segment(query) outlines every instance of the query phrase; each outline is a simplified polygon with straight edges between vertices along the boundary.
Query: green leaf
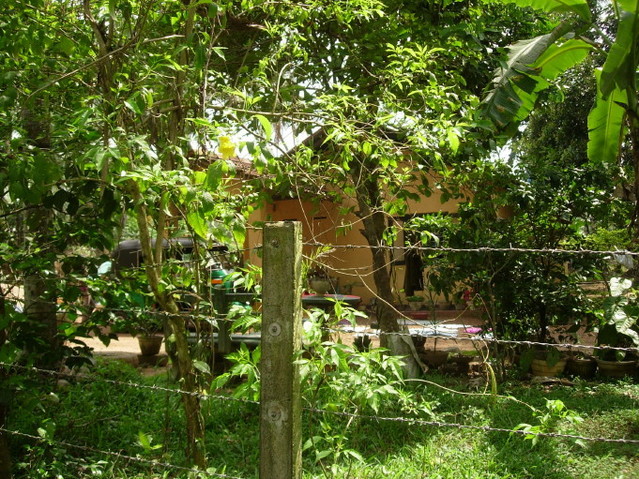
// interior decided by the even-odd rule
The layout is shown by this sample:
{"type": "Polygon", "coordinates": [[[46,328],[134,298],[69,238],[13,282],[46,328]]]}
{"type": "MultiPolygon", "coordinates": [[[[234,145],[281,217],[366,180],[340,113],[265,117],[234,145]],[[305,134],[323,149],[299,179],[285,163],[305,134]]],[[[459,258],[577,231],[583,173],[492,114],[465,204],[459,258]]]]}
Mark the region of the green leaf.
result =
{"type": "Polygon", "coordinates": [[[210,373],[210,369],[209,365],[205,362],[200,360],[196,360],[192,362],[195,369],[203,373],[209,374],[210,373]]]}
{"type": "Polygon", "coordinates": [[[328,450],[325,450],[321,451],[316,451],[316,458],[315,456],[316,461],[319,461],[331,455],[332,453],[332,451],[328,450]]]}
{"type": "Polygon", "coordinates": [[[460,143],[459,137],[457,132],[455,129],[451,128],[447,130],[447,140],[451,149],[453,153],[457,153],[460,143]]]}
{"type": "Polygon", "coordinates": [[[631,11],[621,10],[615,41],[609,51],[602,69],[600,88],[605,99],[616,88],[622,90],[629,88],[636,90],[636,72],[638,61],[637,43],[639,39],[639,0],[625,2],[631,11]]]}
{"type": "Polygon", "coordinates": [[[560,43],[556,43],[565,32],[565,25],[560,25],[553,32],[530,39],[518,42],[511,47],[507,63],[499,70],[493,81],[495,87],[484,100],[484,109],[486,113],[498,127],[502,128],[511,123],[523,120],[534,106],[539,93],[549,86],[548,80],[553,80],[566,71],[584,60],[588,53],[592,50],[592,46],[580,39],[571,39],[560,43]]]}
{"type": "MultiPolygon", "coordinates": [[[[600,164],[613,164],[616,160],[618,156],[620,143],[623,135],[624,129],[625,108],[620,103],[627,103],[628,100],[626,92],[618,89],[611,92],[605,100],[599,88],[595,107],[591,111],[588,117],[588,123],[589,137],[587,153],[590,160],[600,164]]],[[[596,74],[598,80],[601,78],[599,70],[596,74]]]]}
{"type": "Polygon", "coordinates": [[[537,60],[532,67],[541,71],[540,75],[546,79],[553,80],[571,68],[583,61],[594,47],[590,44],[580,39],[570,39],[560,44],[555,43],[550,45],[547,49],[537,60]]]}
{"type": "Polygon", "coordinates": [[[73,41],[66,37],[62,37],[57,44],[55,48],[59,51],[67,55],[71,55],[75,49],[75,45],[73,41]]]}
{"type": "Polygon", "coordinates": [[[130,99],[124,101],[125,106],[138,115],[142,113],[135,102],[130,99]]]}
{"type": "Polygon", "coordinates": [[[204,45],[197,45],[194,49],[194,68],[199,71],[203,68],[206,62],[206,49],[204,45]]]}
{"type": "Polygon", "coordinates": [[[591,17],[590,9],[586,0],[502,0],[506,3],[514,3],[521,7],[529,7],[551,13],[574,13],[576,14],[586,21],[590,21],[591,17]]]}
{"type": "Polygon", "coordinates": [[[493,80],[494,88],[483,101],[487,115],[501,128],[514,121],[519,121],[526,117],[535,100],[529,94],[525,95],[521,92],[531,92],[536,90],[539,79],[528,74],[532,71],[530,65],[534,64],[538,59],[555,40],[551,34],[547,34],[530,39],[520,41],[510,47],[508,60],[497,72],[493,80]]]}
{"type": "Polygon", "coordinates": [[[197,235],[204,239],[208,238],[208,230],[209,230],[207,222],[204,219],[199,210],[195,210],[187,213],[187,221],[188,223],[197,235]]]}
{"type": "Polygon", "coordinates": [[[219,160],[215,161],[209,165],[203,185],[204,188],[209,191],[216,191],[225,175],[228,173],[228,164],[224,161],[219,160]]]}
{"type": "Polygon", "coordinates": [[[264,132],[266,139],[266,141],[270,141],[270,140],[272,136],[272,126],[269,120],[264,116],[260,114],[253,115],[260,123],[264,132]]]}
{"type": "Polygon", "coordinates": [[[151,442],[150,438],[143,432],[141,430],[138,434],[138,441],[139,445],[143,447],[143,449],[147,450],[151,448],[151,442]]]}

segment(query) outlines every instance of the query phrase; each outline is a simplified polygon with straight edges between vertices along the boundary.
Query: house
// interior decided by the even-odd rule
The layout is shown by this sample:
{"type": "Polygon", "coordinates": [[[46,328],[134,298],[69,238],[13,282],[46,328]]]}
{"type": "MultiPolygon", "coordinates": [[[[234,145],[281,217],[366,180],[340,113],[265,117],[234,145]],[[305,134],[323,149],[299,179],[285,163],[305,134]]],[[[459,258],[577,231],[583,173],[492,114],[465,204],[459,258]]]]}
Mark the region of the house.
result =
{"type": "MultiPolygon", "coordinates": [[[[372,275],[372,262],[371,253],[366,240],[362,233],[363,227],[362,220],[351,213],[344,216],[341,212],[346,204],[338,204],[325,200],[315,203],[297,198],[276,199],[271,203],[253,213],[249,220],[252,225],[268,221],[280,221],[293,220],[301,222],[303,231],[304,253],[308,258],[317,250],[316,244],[343,246],[335,248],[320,258],[321,263],[327,265],[330,276],[336,279],[336,292],[359,295],[368,304],[376,295],[376,290],[372,275]]],[[[455,214],[460,200],[442,203],[440,190],[435,189],[430,197],[420,197],[420,201],[409,201],[407,216],[431,214],[441,212],[455,214]]],[[[392,256],[392,286],[396,294],[403,292],[406,269],[406,264],[403,250],[395,250],[392,256]]],[[[262,243],[260,229],[249,229],[247,240],[247,247],[250,251],[246,259],[253,263],[260,264],[260,258],[252,248],[262,243]]],[[[405,216],[392,218],[400,224],[405,220],[405,216]]],[[[403,246],[403,238],[399,235],[397,246],[403,246]]]]}

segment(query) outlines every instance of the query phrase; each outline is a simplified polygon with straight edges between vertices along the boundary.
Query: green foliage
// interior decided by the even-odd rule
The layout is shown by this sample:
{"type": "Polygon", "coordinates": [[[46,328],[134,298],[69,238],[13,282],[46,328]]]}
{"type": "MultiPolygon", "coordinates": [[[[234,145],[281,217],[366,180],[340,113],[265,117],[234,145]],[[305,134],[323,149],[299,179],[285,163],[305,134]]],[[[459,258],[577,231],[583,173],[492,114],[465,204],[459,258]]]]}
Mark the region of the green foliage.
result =
{"type": "MultiPolygon", "coordinates": [[[[420,478],[425,474],[433,477],[540,478],[583,477],[587,479],[612,478],[637,472],[637,453],[635,445],[584,441],[582,445],[568,439],[540,437],[534,448],[521,435],[454,428],[436,428],[407,423],[362,418],[348,426],[346,419],[324,413],[320,422],[316,412],[304,411],[303,441],[314,440],[318,448],[308,448],[304,455],[304,477],[369,477],[420,478]],[[330,454],[316,463],[317,451],[339,451],[340,459],[335,462],[330,454]],[[340,444],[337,435],[346,428],[348,440],[340,444]]],[[[37,381],[21,391],[7,427],[38,435],[38,427],[46,431],[51,442],[38,442],[16,437],[12,439],[16,478],[49,477],[56,474],[66,477],[85,477],[99,474],[108,479],[159,477],[187,477],[180,471],[63,446],[61,441],[186,467],[183,453],[182,414],[178,407],[180,395],[149,389],[142,389],[103,383],[106,378],[152,386],[175,387],[163,377],[145,378],[124,362],[99,362],[90,380],[78,378],[66,386],[54,389],[50,382],[37,381]],[[36,403],[27,397],[48,396],[53,389],[57,400],[47,399],[46,406],[33,408],[36,403]],[[151,449],[146,452],[140,442],[141,437],[148,439],[151,449]]],[[[450,391],[463,387],[459,379],[436,376],[429,378],[448,389],[435,386],[412,388],[416,397],[436,406],[436,419],[476,426],[511,427],[526,423],[542,432],[555,432],[597,437],[637,439],[639,386],[626,382],[601,384],[578,382],[572,387],[544,388],[528,385],[502,384],[503,391],[511,398],[461,395],[450,391]],[[585,420],[574,421],[576,414],[585,420]]],[[[259,409],[256,405],[210,398],[203,409],[208,427],[206,442],[211,464],[217,472],[238,477],[256,477],[259,452],[259,409]]],[[[381,415],[390,411],[380,409],[381,415]]]]}
{"type": "MultiPolygon", "coordinates": [[[[622,347],[639,346],[639,334],[637,320],[639,313],[639,304],[637,304],[637,292],[631,280],[619,278],[612,278],[609,287],[610,295],[603,300],[601,307],[595,312],[599,320],[597,341],[597,345],[606,345],[614,347],[622,347]]],[[[597,352],[603,359],[614,360],[623,360],[627,353],[623,351],[607,351],[603,350],[597,352]]]]}
{"type": "MultiPolygon", "coordinates": [[[[620,2],[612,1],[612,12],[616,21],[616,30],[611,39],[601,35],[602,30],[595,24],[591,34],[592,40],[585,41],[574,37],[585,33],[589,25],[566,18],[549,33],[512,47],[506,67],[500,70],[494,80],[495,88],[486,98],[485,105],[488,114],[499,128],[512,127],[527,117],[540,98],[540,92],[550,87],[552,81],[585,59],[590,52],[604,53],[605,59],[602,67],[597,73],[597,99],[588,116],[588,129],[589,133],[588,156],[593,163],[606,166],[615,165],[622,151],[625,135],[630,134],[630,150],[637,152],[637,86],[636,73],[637,65],[638,5],[635,0],[620,2]]],[[[579,1],[571,4],[541,1],[517,3],[550,12],[575,13],[590,24],[587,2],[579,1]]],[[[634,152],[633,164],[637,163],[637,156],[634,152]]],[[[636,210],[632,220],[636,227],[636,210]]],[[[639,179],[634,178],[635,185],[639,179]]],[[[601,19],[595,21],[601,24],[601,19]]]]}
{"type": "Polygon", "coordinates": [[[539,433],[550,433],[555,432],[556,425],[561,421],[571,424],[577,424],[583,422],[584,419],[575,412],[567,409],[563,401],[557,399],[553,400],[546,400],[546,411],[537,411],[533,414],[539,423],[538,425],[522,424],[518,425],[514,430],[520,430],[526,433],[525,438],[531,440],[532,446],[536,446],[540,439],[539,433]]]}

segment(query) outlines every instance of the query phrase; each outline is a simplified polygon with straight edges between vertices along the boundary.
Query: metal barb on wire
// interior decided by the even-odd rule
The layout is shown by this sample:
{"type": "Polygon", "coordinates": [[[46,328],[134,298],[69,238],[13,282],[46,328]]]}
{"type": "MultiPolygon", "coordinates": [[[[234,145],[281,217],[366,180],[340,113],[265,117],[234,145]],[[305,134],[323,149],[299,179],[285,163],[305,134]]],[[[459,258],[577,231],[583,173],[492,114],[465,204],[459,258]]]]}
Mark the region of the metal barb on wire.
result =
{"type": "Polygon", "coordinates": [[[331,411],[322,409],[310,408],[303,408],[307,411],[317,413],[327,413],[332,415],[353,418],[360,418],[381,421],[407,423],[414,425],[438,427],[478,430],[486,432],[497,432],[532,436],[562,438],[594,442],[619,443],[622,444],[639,444],[639,439],[589,437],[570,434],[546,432],[535,432],[503,428],[497,428],[489,426],[482,426],[453,423],[449,423],[441,421],[431,421],[413,418],[376,416],[372,415],[358,414],[341,411],[331,411]]]}
{"type": "MultiPolygon", "coordinates": [[[[228,479],[243,479],[239,477],[227,475],[221,473],[211,472],[199,469],[180,466],[162,462],[155,460],[132,456],[116,452],[102,450],[88,446],[75,444],[64,441],[52,441],[57,445],[114,457],[124,460],[142,463],[166,469],[171,469],[186,472],[191,472],[196,474],[223,478],[228,479]]],[[[48,440],[41,437],[12,430],[0,427],[0,431],[7,434],[26,438],[42,442],[48,440]]]]}
{"type": "MultiPolygon", "coordinates": [[[[600,255],[604,256],[617,255],[622,255],[639,256],[639,252],[634,252],[626,250],[603,250],[581,249],[541,248],[505,247],[490,247],[460,248],[437,246],[402,246],[380,245],[374,248],[392,251],[421,251],[439,253],[443,252],[452,253],[485,253],[489,252],[506,253],[512,252],[540,254],[563,254],[586,255],[600,255]]],[[[370,245],[345,244],[341,245],[316,242],[307,242],[303,245],[314,247],[328,247],[338,249],[373,249],[370,245]]]]}
{"type": "Polygon", "coordinates": [[[126,381],[121,381],[103,378],[97,379],[85,374],[74,374],[57,371],[26,366],[16,365],[0,362],[0,367],[4,367],[34,372],[64,378],[90,380],[98,381],[114,385],[162,392],[166,392],[197,397],[200,399],[209,399],[238,402],[250,404],[259,404],[259,401],[255,401],[247,399],[221,395],[210,394],[198,392],[194,392],[151,385],[147,385],[126,381]]]}

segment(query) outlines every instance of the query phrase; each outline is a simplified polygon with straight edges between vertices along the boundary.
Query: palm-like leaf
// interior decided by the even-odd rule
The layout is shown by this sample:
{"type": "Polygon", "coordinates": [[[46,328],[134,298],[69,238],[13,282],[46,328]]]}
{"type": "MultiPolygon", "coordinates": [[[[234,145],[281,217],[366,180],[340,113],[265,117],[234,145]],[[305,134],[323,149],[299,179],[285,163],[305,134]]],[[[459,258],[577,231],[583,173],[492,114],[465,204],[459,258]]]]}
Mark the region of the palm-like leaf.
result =
{"type": "Polygon", "coordinates": [[[585,20],[590,22],[591,16],[589,6],[585,0],[504,0],[508,3],[515,3],[522,7],[530,7],[537,10],[541,10],[550,13],[575,13],[585,20]]]}
{"type": "MultiPolygon", "coordinates": [[[[626,90],[617,89],[612,90],[605,98],[599,88],[595,106],[591,111],[588,117],[589,140],[588,145],[588,156],[593,162],[608,164],[614,163],[617,157],[624,127],[624,121],[628,99],[626,90]]],[[[599,83],[602,74],[598,71],[596,75],[599,83]]]]}
{"type": "Polygon", "coordinates": [[[619,3],[622,8],[619,13],[619,22],[615,41],[611,47],[603,67],[601,75],[600,88],[605,99],[615,89],[623,90],[627,89],[636,90],[635,73],[639,59],[638,54],[639,30],[639,0],[625,0],[619,3]]]}
{"type": "Polygon", "coordinates": [[[548,81],[553,80],[570,68],[582,61],[592,49],[591,45],[580,39],[571,39],[560,43],[556,43],[566,31],[566,24],[561,24],[551,33],[515,43],[510,49],[508,61],[498,71],[493,81],[494,87],[484,101],[486,113],[498,127],[502,128],[508,124],[523,120],[534,106],[539,92],[548,87],[548,81]]]}

